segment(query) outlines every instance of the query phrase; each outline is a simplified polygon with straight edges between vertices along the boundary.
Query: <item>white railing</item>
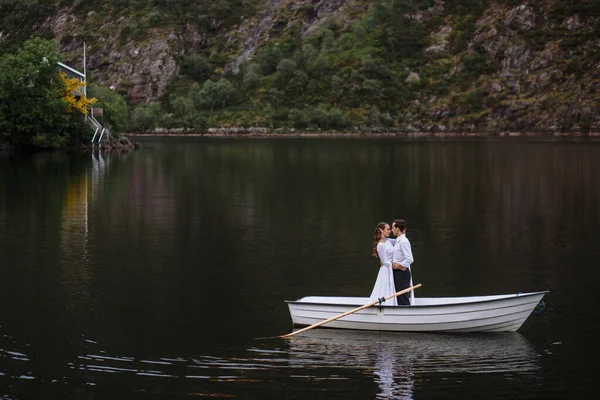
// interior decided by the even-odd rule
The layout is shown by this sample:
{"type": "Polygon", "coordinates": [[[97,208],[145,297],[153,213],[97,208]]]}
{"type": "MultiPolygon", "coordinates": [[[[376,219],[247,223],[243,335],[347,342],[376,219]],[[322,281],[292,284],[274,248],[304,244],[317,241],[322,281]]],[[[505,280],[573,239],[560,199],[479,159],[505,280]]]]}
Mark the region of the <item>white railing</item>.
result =
{"type": "Polygon", "coordinates": [[[92,145],[95,144],[95,143],[100,144],[103,138],[105,133],[108,138],[109,134],[109,130],[101,125],[95,118],[93,114],[93,108],[92,108],[89,115],[87,119],[91,124],[94,129],[95,127],[95,132],[93,136],[91,141],[92,145]],[[96,137],[99,131],[100,131],[97,142],[96,141],[96,137]]]}

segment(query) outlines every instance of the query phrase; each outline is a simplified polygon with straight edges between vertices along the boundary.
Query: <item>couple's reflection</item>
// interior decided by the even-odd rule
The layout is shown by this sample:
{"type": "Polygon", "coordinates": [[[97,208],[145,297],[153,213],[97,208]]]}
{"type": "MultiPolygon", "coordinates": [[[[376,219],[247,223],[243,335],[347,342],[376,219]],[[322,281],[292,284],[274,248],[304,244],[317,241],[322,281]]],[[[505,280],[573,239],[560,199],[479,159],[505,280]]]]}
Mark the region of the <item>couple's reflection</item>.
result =
{"type": "Polygon", "coordinates": [[[390,351],[390,346],[378,345],[376,349],[376,360],[373,373],[375,382],[379,387],[379,392],[376,398],[387,399],[413,399],[414,378],[410,359],[405,355],[397,355],[394,351],[390,351]]]}
{"type": "Polygon", "coordinates": [[[386,399],[413,399],[415,380],[418,376],[433,373],[504,373],[509,372],[515,374],[532,371],[538,369],[536,353],[533,348],[521,334],[514,332],[491,334],[444,334],[347,331],[327,329],[306,331],[290,340],[290,363],[300,366],[334,366],[372,371],[373,380],[378,386],[377,398],[386,399]]]}

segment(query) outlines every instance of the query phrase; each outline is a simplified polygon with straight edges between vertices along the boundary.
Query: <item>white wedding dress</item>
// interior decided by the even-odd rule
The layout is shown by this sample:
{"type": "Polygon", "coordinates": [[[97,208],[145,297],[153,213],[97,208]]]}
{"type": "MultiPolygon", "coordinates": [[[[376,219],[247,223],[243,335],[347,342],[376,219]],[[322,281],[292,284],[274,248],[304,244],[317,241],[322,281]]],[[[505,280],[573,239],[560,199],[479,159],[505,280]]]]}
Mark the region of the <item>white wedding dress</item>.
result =
{"type": "MultiPolygon", "coordinates": [[[[380,298],[390,296],[396,292],[394,283],[392,265],[392,259],[394,248],[392,239],[389,239],[385,242],[377,244],[377,253],[382,264],[379,270],[373,290],[370,296],[370,301],[375,301],[380,298]]],[[[396,297],[391,299],[387,300],[382,304],[389,305],[397,305],[396,297]]]]}

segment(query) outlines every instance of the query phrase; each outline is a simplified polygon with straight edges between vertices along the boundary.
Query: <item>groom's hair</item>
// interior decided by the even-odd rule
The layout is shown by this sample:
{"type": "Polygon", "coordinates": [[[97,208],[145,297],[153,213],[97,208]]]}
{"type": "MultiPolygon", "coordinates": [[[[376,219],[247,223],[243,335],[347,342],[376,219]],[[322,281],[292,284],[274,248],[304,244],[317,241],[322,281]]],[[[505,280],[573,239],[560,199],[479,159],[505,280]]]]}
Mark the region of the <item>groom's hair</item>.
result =
{"type": "Polygon", "coordinates": [[[402,233],[403,232],[404,232],[406,228],[406,221],[402,219],[395,219],[392,225],[398,227],[402,233]]]}

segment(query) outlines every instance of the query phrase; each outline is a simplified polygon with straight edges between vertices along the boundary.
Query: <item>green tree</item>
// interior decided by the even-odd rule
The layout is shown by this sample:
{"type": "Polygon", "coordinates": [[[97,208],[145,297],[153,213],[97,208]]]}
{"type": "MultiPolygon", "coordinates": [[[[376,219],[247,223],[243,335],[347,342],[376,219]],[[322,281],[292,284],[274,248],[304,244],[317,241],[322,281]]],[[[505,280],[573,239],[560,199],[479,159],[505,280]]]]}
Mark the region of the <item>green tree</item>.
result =
{"type": "Polygon", "coordinates": [[[288,118],[292,125],[296,128],[302,129],[308,127],[311,121],[308,114],[305,110],[293,108],[289,112],[288,118]]]}
{"type": "Polygon", "coordinates": [[[275,88],[271,88],[267,93],[265,97],[270,105],[275,109],[279,108],[284,98],[284,93],[281,91],[275,88]]]}
{"type": "Polygon", "coordinates": [[[257,61],[261,68],[262,72],[265,76],[270,75],[276,71],[278,63],[281,58],[281,52],[277,46],[271,46],[266,48],[257,55],[257,61]]]}
{"type": "Polygon", "coordinates": [[[261,80],[262,74],[261,69],[259,64],[254,63],[249,65],[244,74],[243,80],[243,84],[246,89],[253,89],[257,87],[260,83],[260,78],[261,80]]]}
{"type": "Polygon", "coordinates": [[[334,75],[331,79],[330,85],[332,94],[334,99],[334,102],[337,103],[340,99],[344,91],[344,81],[338,75],[334,75]]]}
{"type": "Polygon", "coordinates": [[[232,99],[235,90],[232,83],[222,77],[219,81],[207,80],[199,91],[197,86],[191,90],[191,96],[196,106],[202,108],[209,108],[212,112],[217,104],[222,106],[220,107],[225,107],[232,99]]]}
{"type": "Polygon", "coordinates": [[[120,133],[128,131],[129,125],[129,116],[127,104],[124,98],[114,91],[104,86],[95,84],[91,84],[88,91],[91,96],[97,98],[98,100],[94,107],[104,108],[103,122],[114,132],[120,133]]]}
{"type": "Polygon", "coordinates": [[[322,34],[321,37],[321,48],[322,54],[327,55],[330,50],[335,47],[335,36],[333,32],[329,29],[325,29],[322,34]]]}
{"type": "Polygon", "coordinates": [[[233,98],[235,91],[233,84],[226,79],[222,78],[217,82],[217,98],[223,108],[228,104],[230,104],[233,98]]]}
{"type": "Polygon", "coordinates": [[[330,126],[333,128],[343,128],[348,127],[349,123],[344,113],[341,109],[334,107],[329,110],[329,116],[330,126]]]}
{"type": "Polygon", "coordinates": [[[416,56],[423,46],[425,42],[425,37],[422,23],[412,20],[408,17],[408,13],[415,12],[418,8],[414,0],[383,0],[374,7],[373,18],[376,22],[383,25],[383,34],[381,38],[382,42],[394,56],[400,56],[404,58],[416,56]]]}
{"type": "Polygon", "coordinates": [[[297,66],[296,62],[290,59],[281,59],[277,65],[277,72],[279,72],[284,79],[287,80],[291,79],[293,75],[296,70],[297,66]]]}
{"type": "Polygon", "coordinates": [[[144,106],[135,107],[132,113],[131,118],[129,129],[134,132],[147,131],[154,129],[156,127],[159,117],[161,113],[159,104],[155,103],[148,107],[144,106]]]}
{"type": "Polygon", "coordinates": [[[193,100],[187,97],[183,96],[178,96],[172,95],[169,100],[170,105],[171,109],[175,116],[181,119],[185,119],[186,116],[190,114],[194,111],[194,104],[193,100]]]}
{"type": "Polygon", "coordinates": [[[298,70],[293,73],[293,77],[289,80],[289,86],[296,94],[301,95],[306,89],[308,85],[309,81],[308,75],[302,71],[298,70]]]}
{"type": "Polygon", "coordinates": [[[0,54],[3,49],[16,50],[21,43],[30,35],[32,27],[46,18],[55,10],[55,1],[51,0],[0,0],[0,54]]]}
{"type": "Polygon", "coordinates": [[[205,57],[200,54],[196,53],[184,57],[182,61],[181,68],[182,73],[187,75],[199,82],[202,82],[209,78],[212,71],[211,65],[205,57]]]}
{"type": "Polygon", "coordinates": [[[376,99],[382,98],[383,94],[383,88],[382,82],[376,79],[365,79],[361,86],[361,90],[371,95],[376,99]]]}
{"type": "Polygon", "coordinates": [[[324,55],[319,55],[310,66],[313,72],[317,73],[320,77],[325,76],[329,68],[329,65],[327,59],[324,55]]]}
{"type": "Polygon", "coordinates": [[[59,77],[57,63],[60,59],[56,42],[35,38],[27,41],[16,53],[3,55],[0,59],[0,135],[15,146],[64,147],[75,140],[75,130],[81,128],[80,122],[84,120],[79,113],[69,113],[69,105],[62,99],[65,87],[63,80],[59,77]]]}
{"type": "Polygon", "coordinates": [[[313,45],[309,43],[302,46],[302,63],[303,65],[309,63],[310,63],[314,60],[319,56],[319,52],[317,50],[313,45]]]}

